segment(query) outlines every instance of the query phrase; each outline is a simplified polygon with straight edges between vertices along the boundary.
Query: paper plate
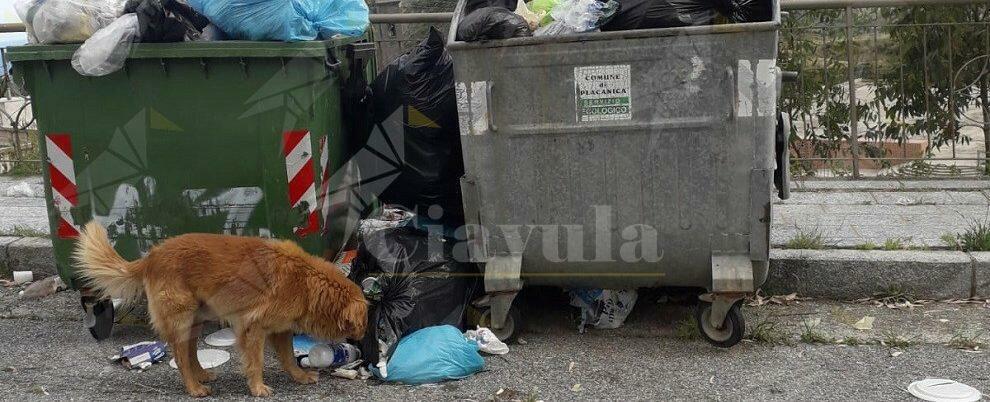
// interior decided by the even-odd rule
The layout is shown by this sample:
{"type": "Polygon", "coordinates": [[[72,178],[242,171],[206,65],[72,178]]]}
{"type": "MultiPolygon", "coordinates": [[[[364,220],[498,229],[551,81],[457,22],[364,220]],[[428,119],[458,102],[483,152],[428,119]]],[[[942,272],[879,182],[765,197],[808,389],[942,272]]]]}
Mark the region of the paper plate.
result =
{"type": "Polygon", "coordinates": [[[234,345],[236,342],[236,336],[234,332],[231,328],[224,328],[207,336],[204,341],[208,345],[216,347],[228,347],[234,345]]]}
{"type": "Polygon", "coordinates": [[[909,385],[908,390],[912,395],[924,400],[934,402],[975,402],[982,398],[981,392],[972,387],[952,380],[938,379],[927,379],[925,380],[917,381],[909,385]]]}
{"type": "MultiPolygon", "coordinates": [[[[209,369],[217,367],[227,362],[230,358],[230,354],[226,351],[214,349],[197,350],[198,359],[202,368],[209,369]]],[[[178,369],[174,358],[169,361],[169,365],[173,368],[178,369]]]]}

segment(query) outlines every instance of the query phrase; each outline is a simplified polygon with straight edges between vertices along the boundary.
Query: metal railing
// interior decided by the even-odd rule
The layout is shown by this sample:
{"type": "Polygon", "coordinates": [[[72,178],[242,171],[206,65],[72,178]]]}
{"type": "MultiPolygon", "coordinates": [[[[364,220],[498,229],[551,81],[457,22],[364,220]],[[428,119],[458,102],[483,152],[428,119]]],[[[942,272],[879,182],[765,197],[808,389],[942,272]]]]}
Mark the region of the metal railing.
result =
{"type": "Polygon", "coordinates": [[[40,158],[38,152],[37,134],[32,130],[35,126],[30,100],[22,86],[18,84],[8,70],[6,53],[6,49],[0,47],[0,60],[5,60],[0,65],[0,107],[0,174],[40,174],[40,158]]]}
{"type": "MultiPolygon", "coordinates": [[[[869,177],[988,177],[990,146],[979,147],[990,132],[990,111],[977,92],[990,85],[990,18],[900,21],[896,11],[914,7],[928,7],[941,10],[980,7],[990,8],[990,0],[781,0],[781,8],[787,12],[781,32],[780,67],[800,72],[797,82],[785,85],[780,109],[790,114],[793,122],[791,135],[792,173],[797,176],[856,178],[869,177]],[[902,32],[913,31],[922,37],[923,55],[917,60],[905,59],[902,32]],[[897,85],[918,92],[905,83],[917,83],[919,71],[925,88],[923,96],[897,96],[897,85]],[[967,43],[967,58],[960,58],[959,38],[979,37],[979,43],[967,43]],[[924,106],[904,107],[909,100],[924,106]],[[985,36],[973,35],[983,29],[985,36]]],[[[438,25],[444,30],[453,13],[401,13],[398,0],[383,0],[372,4],[372,21],[380,68],[420,41],[427,26],[438,25]]],[[[21,127],[0,127],[0,174],[12,162],[34,162],[24,146],[35,146],[21,120],[21,127]],[[4,149],[3,129],[14,132],[9,145],[4,149]]],[[[24,31],[23,24],[0,24],[0,32],[24,31]]],[[[0,109],[0,121],[19,121],[10,113],[0,109]]]]}
{"type": "Polygon", "coordinates": [[[846,1],[804,0],[790,3],[792,12],[785,19],[781,32],[780,67],[799,71],[798,83],[785,87],[780,109],[791,114],[793,123],[791,135],[792,170],[797,176],[840,177],[986,178],[988,174],[986,138],[990,132],[990,114],[986,95],[990,79],[990,7],[986,1],[846,1]],[[922,10],[903,8],[883,8],[892,5],[929,6],[922,10]],[[836,10],[821,9],[824,5],[836,6],[846,2],[846,7],[836,10]],[[966,11],[982,11],[970,19],[966,11]]]}

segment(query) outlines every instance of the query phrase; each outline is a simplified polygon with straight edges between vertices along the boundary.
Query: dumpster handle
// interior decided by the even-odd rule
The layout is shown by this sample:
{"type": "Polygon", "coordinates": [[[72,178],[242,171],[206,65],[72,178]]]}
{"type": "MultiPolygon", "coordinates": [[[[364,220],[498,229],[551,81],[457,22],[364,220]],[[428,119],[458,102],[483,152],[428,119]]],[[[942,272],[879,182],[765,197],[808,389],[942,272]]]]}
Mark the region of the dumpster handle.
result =
{"type": "Polygon", "coordinates": [[[495,132],[499,131],[495,122],[495,116],[493,104],[493,98],[492,91],[493,93],[494,82],[488,82],[486,86],[486,99],[488,118],[488,127],[489,131],[495,132]]]}
{"type": "Polygon", "coordinates": [[[739,114],[738,107],[739,97],[738,84],[736,81],[736,77],[732,66],[727,68],[727,73],[729,77],[729,81],[732,88],[730,91],[732,95],[731,109],[730,110],[731,114],[730,119],[735,120],[739,114]]]}
{"type": "Polygon", "coordinates": [[[327,55],[325,59],[325,67],[328,73],[338,73],[342,62],[335,55],[333,50],[328,48],[327,51],[327,55]]]}

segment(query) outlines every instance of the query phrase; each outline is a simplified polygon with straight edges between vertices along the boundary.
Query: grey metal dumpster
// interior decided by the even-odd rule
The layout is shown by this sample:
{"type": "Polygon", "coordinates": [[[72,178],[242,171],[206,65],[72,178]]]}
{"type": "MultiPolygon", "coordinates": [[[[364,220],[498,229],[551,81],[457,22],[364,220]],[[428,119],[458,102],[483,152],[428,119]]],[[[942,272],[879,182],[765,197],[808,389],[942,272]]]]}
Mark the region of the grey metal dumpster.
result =
{"type": "MultiPolygon", "coordinates": [[[[775,0],[773,21],[765,22],[523,38],[471,43],[457,41],[452,27],[446,45],[453,59],[465,170],[462,185],[470,256],[484,265],[486,291],[491,297],[491,326],[505,329],[511,303],[523,284],[580,287],[621,288],[679,286],[707,288],[697,314],[702,334],[713,344],[729,347],[741,339],[744,327],[739,301],[762,285],[767,276],[772,179],[775,166],[774,136],[777,125],[777,100],[780,76],[776,64],[780,11],[775,0]]],[[[451,27],[458,26],[466,1],[459,1],[451,27]]]]}

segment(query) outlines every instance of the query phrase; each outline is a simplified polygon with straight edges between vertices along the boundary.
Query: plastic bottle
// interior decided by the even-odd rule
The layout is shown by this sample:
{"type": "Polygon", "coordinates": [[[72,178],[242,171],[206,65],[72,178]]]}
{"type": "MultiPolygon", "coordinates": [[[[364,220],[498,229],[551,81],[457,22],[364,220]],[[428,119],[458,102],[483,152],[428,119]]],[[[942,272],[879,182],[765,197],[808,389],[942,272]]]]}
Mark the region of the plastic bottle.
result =
{"type": "Polygon", "coordinates": [[[356,346],[346,343],[331,344],[333,345],[319,344],[314,345],[309,351],[308,356],[301,359],[300,363],[305,367],[321,368],[342,366],[353,362],[361,357],[360,351],[356,346]]]}

